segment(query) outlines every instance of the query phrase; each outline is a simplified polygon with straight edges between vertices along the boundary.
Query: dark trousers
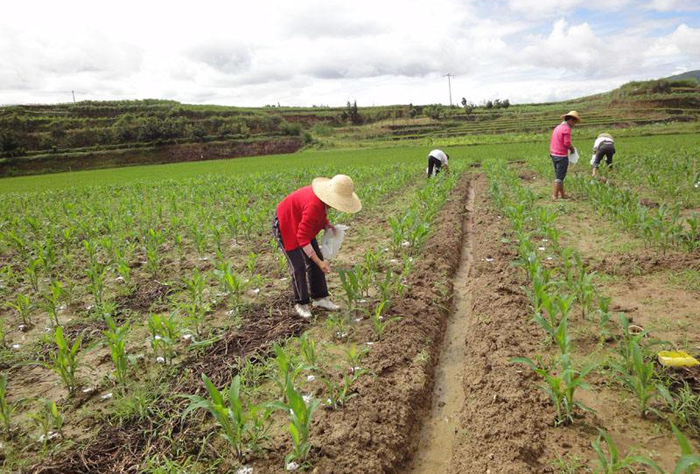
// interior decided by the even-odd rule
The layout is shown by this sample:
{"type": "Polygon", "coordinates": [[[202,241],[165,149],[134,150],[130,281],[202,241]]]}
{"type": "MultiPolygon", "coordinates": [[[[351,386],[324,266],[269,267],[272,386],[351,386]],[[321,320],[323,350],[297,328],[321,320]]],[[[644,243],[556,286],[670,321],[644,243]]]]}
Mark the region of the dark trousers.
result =
{"type": "Polygon", "coordinates": [[[601,162],[605,155],[607,167],[612,167],[613,161],[613,156],[615,152],[614,144],[609,142],[602,142],[599,146],[594,159],[593,166],[597,168],[601,162]]]}
{"type": "MultiPolygon", "coordinates": [[[[325,275],[321,269],[308,257],[301,247],[289,251],[285,251],[278,219],[275,215],[272,226],[273,234],[280,248],[285,254],[287,258],[290,271],[295,300],[296,304],[310,304],[310,298],[319,299],[329,296],[325,275]]],[[[315,238],[310,242],[320,260],[324,260],[319,246],[315,238]]]]}
{"type": "Polygon", "coordinates": [[[428,161],[428,177],[432,176],[433,175],[433,171],[435,171],[435,174],[438,174],[442,165],[442,162],[438,159],[432,156],[429,156],[428,161]]]}

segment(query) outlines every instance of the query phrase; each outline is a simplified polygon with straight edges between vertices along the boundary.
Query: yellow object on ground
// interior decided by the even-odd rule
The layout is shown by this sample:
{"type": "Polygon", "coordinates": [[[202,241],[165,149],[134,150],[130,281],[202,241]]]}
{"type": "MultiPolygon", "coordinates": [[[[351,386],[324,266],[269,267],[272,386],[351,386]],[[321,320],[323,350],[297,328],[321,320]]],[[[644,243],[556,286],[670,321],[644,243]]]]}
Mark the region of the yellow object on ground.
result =
{"type": "Polygon", "coordinates": [[[662,351],[658,353],[658,359],[661,364],[665,366],[678,367],[689,367],[697,365],[700,365],[699,361],[693,357],[689,355],[684,351],[662,351]]]}

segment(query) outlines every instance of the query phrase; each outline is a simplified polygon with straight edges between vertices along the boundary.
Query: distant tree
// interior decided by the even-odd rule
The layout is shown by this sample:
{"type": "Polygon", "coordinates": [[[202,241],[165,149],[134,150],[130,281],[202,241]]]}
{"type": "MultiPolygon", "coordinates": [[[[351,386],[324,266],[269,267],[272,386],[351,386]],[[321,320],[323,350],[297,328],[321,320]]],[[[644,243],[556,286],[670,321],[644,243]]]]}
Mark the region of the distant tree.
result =
{"type": "Polygon", "coordinates": [[[495,99],[493,102],[493,108],[497,108],[495,109],[501,108],[502,104],[500,100],[501,99],[495,99]]]}
{"type": "Polygon", "coordinates": [[[17,134],[11,131],[0,131],[0,153],[5,156],[15,156],[20,155],[24,152],[21,148],[19,138],[17,134]]]}
{"type": "Polygon", "coordinates": [[[443,106],[440,104],[434,104],[426,107],[425,110],[426,114],[431,118],[436,120],[440,118],[443,114],[444,110],[443,111],[443,106]]]}
{"type": "Polygon", "coordinates": [[[490,100],[488,100],[485,104],[485,108],[488,109],[492,109],[494,105],[492,101],[490,100]]]}
{"type": "Polygon", "coordinates": [[[409,106],[408,114],[411,119],[415,118],[417,116],[418,112],[418,110],[414,107],[412,103],[410,103],[409,106]]]}
{"type": "Polygon", "coordinates": [[[501,104],[502,107],[507,109],[511,104],[510,105],[509,99],[505,99],[501,104]]]}
{"type": "Polygon", "coordinates": [[[462,104],[464,109],[465,115],[470,116],[473,111],[475,107],[475,104],[469,102],[463,99],[463,100],[462,104]]]}
{"type": "Polygon", "coordinates": [[[346,107],[345,114],[347,118],[351,123],[356,125],[361,123],[362,119],[361,119],[356,100],[352,104],[348,100],[346,107]]]}

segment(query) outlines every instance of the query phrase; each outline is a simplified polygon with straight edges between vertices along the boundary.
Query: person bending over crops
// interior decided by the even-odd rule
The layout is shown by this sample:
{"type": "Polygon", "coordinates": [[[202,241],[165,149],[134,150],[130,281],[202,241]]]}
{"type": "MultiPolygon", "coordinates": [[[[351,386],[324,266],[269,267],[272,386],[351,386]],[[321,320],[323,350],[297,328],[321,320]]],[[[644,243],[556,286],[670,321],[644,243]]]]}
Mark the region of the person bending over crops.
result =
{"type": "Polygon", "coordinates": [[[611,135],[607,133],[601,133],[594,142],[593,151],[594,155],[591,164],[593,166],[592,175],[594,177],[596,176],[598,168],[604,155],[606,159],[606,165],[610,168],[612,168],[613,162],[613,156],[615,153],[614,141],[611,135]]]}
{"type": "Polygon", "coordinates": [[[571,130],[576,124],[580,122],[580,117],[576,111],[572,111],[562,116],[563,122],[553,129],[550,145],[550,156],[553,163],[555,174],[555,180],[553,194],[553,201],[559,198],[566,199],[563,183],[567,173],[569,161],[568,155],[570,151],[572,154],[575,150],[571,142],[571,130]]]}
{"type": "Polygon", "coordinates": [[[437,175],[441,170],[442,167],[444,166],[446,172],[449,168],[448,164],[449,156],[441,150],[435,149],[429,153],[428,157],[428,161],[427,176],[429,177],[437,175]]]}
{"type": "Polygon", "coordinates": [[[335,233],[335,227],[330,224],[326,216],[327,209],[331,207],[341,212],[355,213],[362,209],[362,203],[354,192],[354,183],[349,176],[339,174],[330,179],[321,177],[315,178],[311,185],[298,189],[283,199],[277,207],[276,215],[273,221],[273,233],[281,249],[287,256],[295,299],[295,309],[298,315],[304,318],[311,317],[309,305],[333,311],[338,310],[339,306],[330,301],[325,275],[331,271],[329,264],[324,260],[316,238],[322,228],[335,233]]]}

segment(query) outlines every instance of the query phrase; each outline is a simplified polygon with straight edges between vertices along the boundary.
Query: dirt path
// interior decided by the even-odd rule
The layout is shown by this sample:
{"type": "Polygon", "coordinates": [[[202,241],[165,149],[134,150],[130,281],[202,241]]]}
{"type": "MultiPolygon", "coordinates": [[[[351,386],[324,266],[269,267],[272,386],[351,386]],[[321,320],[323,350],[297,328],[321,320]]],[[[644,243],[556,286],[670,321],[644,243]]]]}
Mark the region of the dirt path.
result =
{"type": "Polygon", "coordinates": [[[454,280],[454,309],[448,321],[436,371],[431,411],[421,430],[419,448],[410,467],[406,472],[413,474],[431,474],[444,472],[450,463],[455,435],[459,428],[459,416],[464,400],[464,391],[462,385],[462,376],[465,353],[465,342],[468,326],[467,322],[471,316],[473,300],[469,282],[469,275],[473,261],[471,242],[475,191],[470,183],[465,217],[463,223],[463,241],[460,264],[454,280]]]}

